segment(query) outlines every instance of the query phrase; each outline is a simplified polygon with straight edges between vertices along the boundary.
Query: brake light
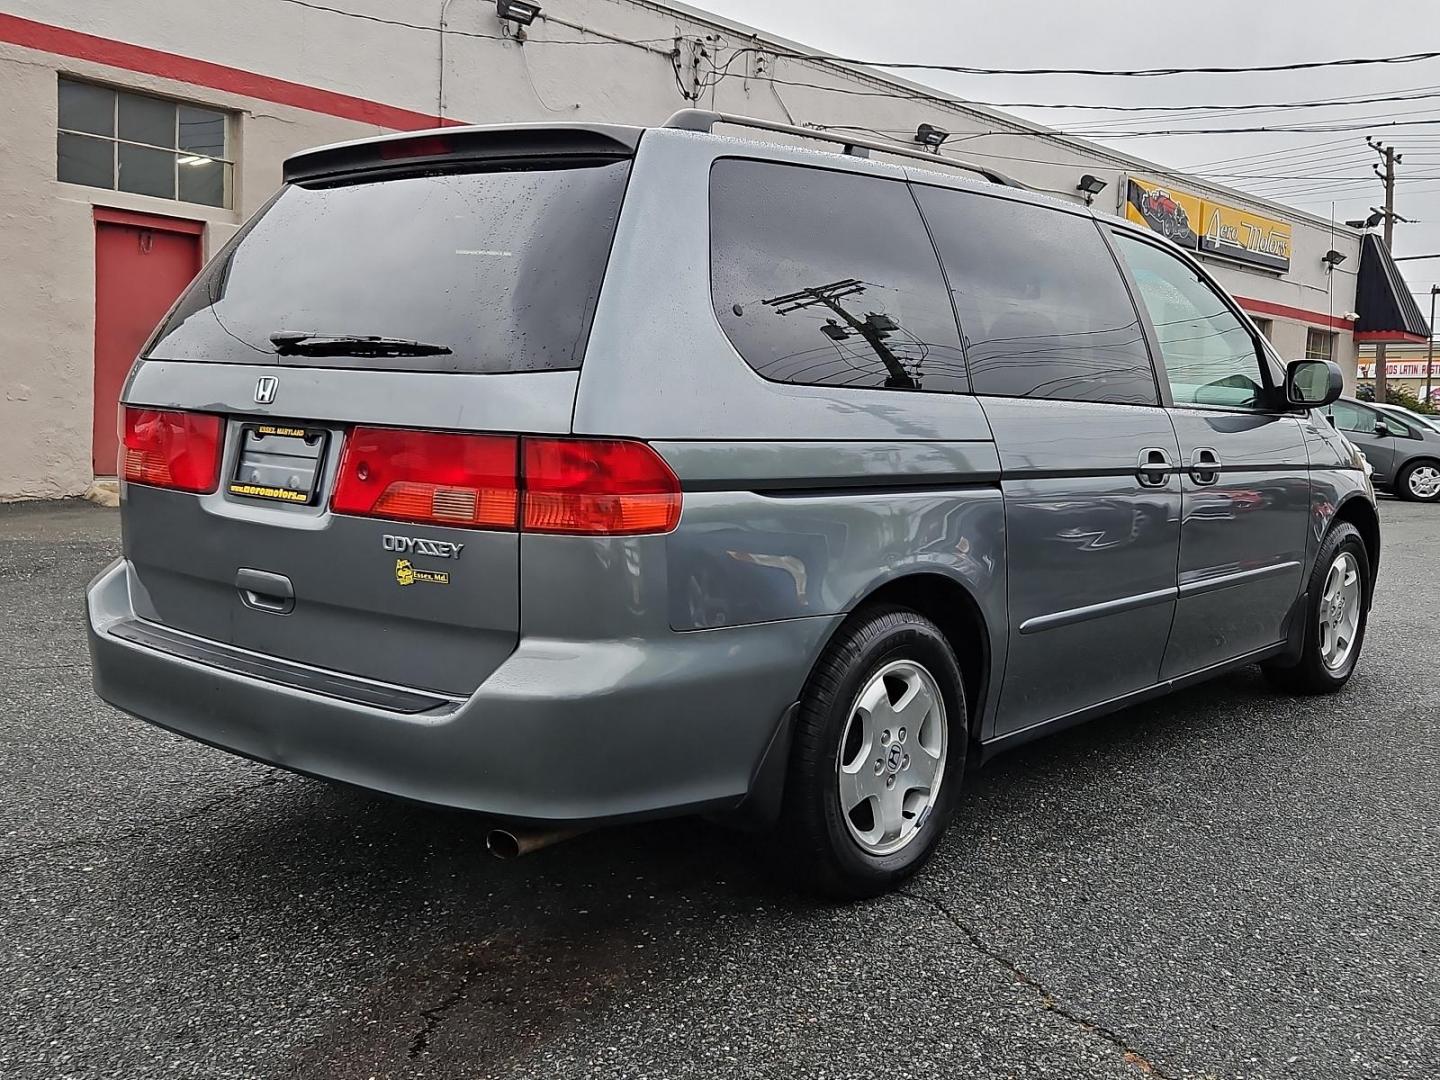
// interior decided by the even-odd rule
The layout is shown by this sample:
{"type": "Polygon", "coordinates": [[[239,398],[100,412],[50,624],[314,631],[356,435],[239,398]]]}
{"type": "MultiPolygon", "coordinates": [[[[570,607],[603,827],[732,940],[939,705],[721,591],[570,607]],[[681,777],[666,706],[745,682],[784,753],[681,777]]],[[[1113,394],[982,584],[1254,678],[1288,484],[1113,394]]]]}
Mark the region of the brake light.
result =
{"type": "Polygon", "coordinates": [[[440,136],[422,136],[402,139],[391,142],[383,142],[379,144],[380,156],[382,160],[398,160],[419,157],[444,156],[452,150],[450,140],[440,136]]]}
{"type": "Polygon", "coordinates": [[[628,535],[668,532],[679,523],[682,496],[679,481],[664,460],[645,443],[616,440],[549,439],[356,427],[347,440],[330,508],[337,513],[460,527],[594,535],[628,535]]]}
{"type": "Polygon", "coordinates": [[[197,493],[211,493],[218,487],[222,422],[219,416],[189,412],[148,409],[125,406],[122,411],[122,423],[119,471],[127,482],[197,493]]]}
{"type": "Polygon", "coordinates": [[[476,528],[514,529],[518,521],[517,440],[509,436],[457,434],[357,427],[347,441],[331,505],[334,512],[407,521],[476,528]]]}
{"type": "Polygon", "coordinates": [[[678,479],[663,459],[645,443],[611,440],[576,440],[527,438],[523,440],[523,528],[535,532],[622,535],[668,532],[677,526],[681,511],[681,493],[678,479]]]}

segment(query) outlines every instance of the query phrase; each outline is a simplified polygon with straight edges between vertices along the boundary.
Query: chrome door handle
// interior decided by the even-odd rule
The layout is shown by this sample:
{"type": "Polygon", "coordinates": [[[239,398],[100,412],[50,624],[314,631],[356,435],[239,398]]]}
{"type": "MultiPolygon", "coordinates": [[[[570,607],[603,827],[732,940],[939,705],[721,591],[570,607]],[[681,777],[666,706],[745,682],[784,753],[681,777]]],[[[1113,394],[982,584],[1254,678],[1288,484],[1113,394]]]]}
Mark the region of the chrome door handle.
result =
{"type": "Polygon", "coordinates": [[[1213,448],[1205,447],[1199,447],[1194,450],[1191,456],[1189,472],[1192,480],[1195,484],[1202,486],[1214,485],[1218,480],[1221,464],[1221,460],[1217,452],[1213,448]]]}
{"type": "Polygon", "coordinates": [[[1137,467],[1137,476],[1142,486],[1153,487],[1164,487],[1173,468],[1173,464],[1166,450],[1162,448],[1150,447],[1141,450],[1137,467]]]}

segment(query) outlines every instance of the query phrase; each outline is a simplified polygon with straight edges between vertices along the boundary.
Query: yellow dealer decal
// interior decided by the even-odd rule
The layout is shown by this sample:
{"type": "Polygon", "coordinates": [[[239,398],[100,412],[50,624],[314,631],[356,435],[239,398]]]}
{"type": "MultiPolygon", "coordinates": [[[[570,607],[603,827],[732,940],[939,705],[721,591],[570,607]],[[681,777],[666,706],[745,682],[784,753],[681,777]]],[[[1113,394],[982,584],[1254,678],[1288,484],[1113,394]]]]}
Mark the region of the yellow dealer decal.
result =
{"type": "Polygon", "coordinates": [[[395,575],[397,583],[402,586],[409,586],[418,582],[443,585],[448,585],[450,581],[449,572],[435,571],[415,568],[409,560],[403,559],[397,559],[395,565],[395,575]]]}
{"type": "Polygon", "coordinates": [[[236,481],[229,484],[228,491],[232,494],[250,497],[297,503],[304,503],[308,501],[308,495],[304,492],[236,481]]]}

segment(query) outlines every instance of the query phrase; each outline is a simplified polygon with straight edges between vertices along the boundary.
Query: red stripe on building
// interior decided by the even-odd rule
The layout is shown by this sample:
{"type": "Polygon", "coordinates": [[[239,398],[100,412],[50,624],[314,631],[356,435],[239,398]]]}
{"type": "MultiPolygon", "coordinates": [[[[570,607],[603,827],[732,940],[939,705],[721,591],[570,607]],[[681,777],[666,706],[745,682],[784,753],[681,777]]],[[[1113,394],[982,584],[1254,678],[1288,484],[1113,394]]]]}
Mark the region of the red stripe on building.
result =
{"type": "Polygon", "coordinates": [[[1353,330],[1353,323],[1349,320],[1324,313],[1256,299],[1234,296],[1235,301],[1249,313],[1286,318],[1345,331],[1353,330]]]}
{"type": "Polygon", "coordinates": [[[460,121],[443,120],[435,116],[176,54],[122,42],[0,13],[0,41],[31,49],[115,67],[392,129],[404,130],[453,125],[460,121]]]}
{"type": "Polygon", "coordinates": [[[1428,340],[1424,335],[1414,334],[1404,331],[1364,331],[1355,333],[1355,339],[1357,343],[1399,342],[1424,344],[1428,340]]]}

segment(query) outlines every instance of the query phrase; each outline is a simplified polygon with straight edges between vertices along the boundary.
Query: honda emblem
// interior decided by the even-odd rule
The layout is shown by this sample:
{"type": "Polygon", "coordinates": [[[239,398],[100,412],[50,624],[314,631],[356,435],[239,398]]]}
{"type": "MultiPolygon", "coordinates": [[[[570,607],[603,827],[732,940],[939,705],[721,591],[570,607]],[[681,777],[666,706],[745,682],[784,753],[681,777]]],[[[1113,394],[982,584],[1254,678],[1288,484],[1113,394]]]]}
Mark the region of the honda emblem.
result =
{"type": "Polygon", "coordinates": [[[258,379],[254,395],[254,402],[261,404],[271,404],[275,399],[278,387],[278,379],[274,376],[262,376],[258,379]]]}

